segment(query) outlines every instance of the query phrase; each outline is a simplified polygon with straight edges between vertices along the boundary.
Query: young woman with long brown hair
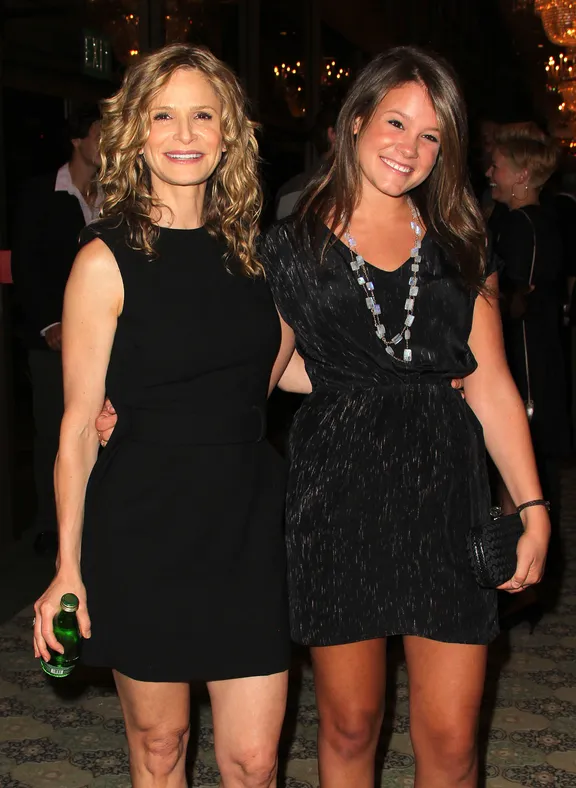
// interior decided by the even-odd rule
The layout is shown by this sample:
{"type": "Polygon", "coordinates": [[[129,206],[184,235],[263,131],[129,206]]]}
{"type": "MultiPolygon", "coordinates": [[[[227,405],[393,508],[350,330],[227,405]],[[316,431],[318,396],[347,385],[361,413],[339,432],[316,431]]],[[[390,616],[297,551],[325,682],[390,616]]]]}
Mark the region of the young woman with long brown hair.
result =
{"type": "Polygon", "coordinates": [[[244,95],[234,74],[206,49],[174,44],[146,57],[128,71],[120,92],[104,103],[102,127],[103,219],[88,228],[67,286],[63,322],[65,411],[55,472],[60,542],[56,578],[35,605],[35,654],[49,660],[48,646],[59,649],[51,625],[63,593],[77,594],[86,663],[112,667],[125,718],[134,788],[186,788],[185,759],[189,728],[189,681],[206,680],[213,709],[216,756],[224,788],[268,788],[276,784],[277,746],[285,708],[289,646],[282,523],[284,488],[283,464],[264,439],[266,399],[293,349],[281,350],[281,327],[254,248],[261,202],[254,128],[246,113],[244,95]],[[97,458],[98,434],[94,423],[107,391],[119,413],[118,426],[105,452],[97,458]]]}
{"type": "MultiPolygon", "coordinates": [[[[335,155],[301,198],[299,215],[274,227],[265,240],[261,255],[279,312],[292,329],[307,374],[293,370],[292,388],[311,392],[296,415],[290,438],[290,472],[287,503],[288,574],[292,638],[311,647],[319,714],[319,769],[322,788],[373,788],[374,758],[383,714],[387,636],[402,634],[409,673],[411,728],[418,788],[449,788],[477,786],[476,730],[484,682],[487,647],[498,631],[496,591],[479,587],[472,572],[466,548],[468,529],[489,517],[490,501],[485,462],[485,444],[517,504],[542,498],[524,408],[506,364],[500,325],[497,276],[487,258],[485,228],[467,180],[465,107],[453,74],[443,62],[415,48],[397,48],[376,58],[359,76],[343,106],[337,125],[335,155]],[[451,378],[464,378],[465,402],[450,385],[451,378]]],[[[503,588],[513,593],[541,580],[549,535],[548,514],[543,504],[523,511],[525,533],[519,543],[517,570],[503,588]]]]}

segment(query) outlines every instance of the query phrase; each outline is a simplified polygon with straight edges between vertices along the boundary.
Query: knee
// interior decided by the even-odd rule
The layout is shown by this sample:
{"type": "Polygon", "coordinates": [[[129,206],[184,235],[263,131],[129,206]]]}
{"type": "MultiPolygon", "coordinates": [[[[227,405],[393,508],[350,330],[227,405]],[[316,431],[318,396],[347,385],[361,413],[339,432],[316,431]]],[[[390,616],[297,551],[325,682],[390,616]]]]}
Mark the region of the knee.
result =
{"type": "Polygon", "coordinates": [[[350,710],[333,714],[325,714],[320,716],[320,728],[321,736],[329,747],[343,759],[350,760],[363,756],[375,748],[378,740],[382,719],[382,712],[378,711],[358,710],[350,710]]]}
{"type": "Polygon", "coordinates": [[[443,773],[453,781],[466,781],[476,768],[477,752],[477,733],[475,728],[471,728],[469,724],[462,722],[461,726],[455,723],[428,725],[412,731],[412,738],[417,760],[425,760],[439,772],[443,773]]]}
{"type": "Polygon", "coordinates": [[[217,759],[224,785],[229,781],[233,784],[237,784],[245,788],[270,788],[275,782],[277,771],[277,749],[269,749],[264,745],[260,746],[254,745],[240,748],[236,751],[230,753],[217,759]]]}
{"type": "Polygon", "coordinates": [[[132,745],[136,737],[143,767],[155,777],[169,776],[185,757],[189,733],[189,726],[170,730],[164,730],[152,729],[138,732],[137,736],[132,738],[132,745]]]}

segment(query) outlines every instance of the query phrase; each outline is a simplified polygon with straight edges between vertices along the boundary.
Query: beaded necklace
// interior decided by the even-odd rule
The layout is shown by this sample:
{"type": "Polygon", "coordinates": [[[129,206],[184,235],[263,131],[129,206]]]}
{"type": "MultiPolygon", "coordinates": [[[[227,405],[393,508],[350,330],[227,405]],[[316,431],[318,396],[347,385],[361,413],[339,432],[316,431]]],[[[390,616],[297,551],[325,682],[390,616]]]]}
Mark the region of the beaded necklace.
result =
{"type": "Polygon", "coordinates": [[[386,352],[394,358],[407,364],[412,361],[412,351],[409,345],[409,341],[411,337],[411,327],[415,321],[414,310],[415,302],[419,292],[418,275],[422,258],[420,254],[422,239],[422,229],[420,223],[420,216],[412,200],[407,199],[412,213],[411,227],[415,235],[415,241],[410,253],[412,261],[408,295],[406,299],[404,308],[407,314],[401,330],[388,339],[386,327],[381,320],[381,308],[375,299],[374,284],[371,280],[364,258],[356,250],[357,245],[355,240],[346,229],[344,235],[350,250],[352,258],[350,264],[358,283],[364,289],[366,305],[372,315],[377,336],[384,343],[386,352]],[[402,341],[406,343],[401,357],[396,355],[395,349],[402,341]]]}

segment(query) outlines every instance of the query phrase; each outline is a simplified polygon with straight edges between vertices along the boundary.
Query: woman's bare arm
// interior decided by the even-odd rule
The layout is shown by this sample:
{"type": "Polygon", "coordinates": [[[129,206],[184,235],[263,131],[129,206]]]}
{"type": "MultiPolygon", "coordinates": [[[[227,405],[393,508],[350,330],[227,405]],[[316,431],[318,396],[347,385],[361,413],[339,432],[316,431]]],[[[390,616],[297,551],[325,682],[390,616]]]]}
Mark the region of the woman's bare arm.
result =
{"type": "Polygon", "coordinates": [[[280,317],[282,332],[282,343],[272,373],[270,382],[269,393],[278,385],[282,390],[293,393],[309,394],[312,388],[303,360],[295,349],[295,339],[293,329],[280,317]]]}
{"type": "Polygon", "coordinates": [[[97,457],[98,443],[95,421],[101,409],[105,391],[105,378],[118,317],[122,307],[123,289],[121,277],[114,256],[103,242],[97,238],[81,250],[74,263],[66,289],[62,324],[63,330],[62,350],[65,406],[55,467],[55,484],[59,534],[59,550],[56,563],[56,575],[51,585],[36,604],[35,650],[45,658],[50,658],[45,644],[58,648],[52,629],[52,617],[57,610],[61,595],[67,592],[77,593],[80,600],[78,615],[83,637],[89,636],[90,624],[87,611],[85,594],[80,575],[80,559],[85,493],[88,479],[97,457]]]}
{"type": "MultiPolygon", "coordinates": [[[[499,471],[516,505],[531,500],[543,498],[538,476],[525,408],[509,370],[505,355],[497,294],[497,277],[494,273],[487,282],[491,293],[489,297],[479,296],[476,301],[472,329],[469,341],[470,347],[478,363],[478,369],[464,380],[466,400],[482,424],[487,448],[499,471]]],[[[526,509],[522,514],[526,531],[518,546],[518,564],[514,578],[502,587],[508,590],[515,590],[539,581],[543,571],[550,531],[549,517],[543,506],[526,509]]]]}

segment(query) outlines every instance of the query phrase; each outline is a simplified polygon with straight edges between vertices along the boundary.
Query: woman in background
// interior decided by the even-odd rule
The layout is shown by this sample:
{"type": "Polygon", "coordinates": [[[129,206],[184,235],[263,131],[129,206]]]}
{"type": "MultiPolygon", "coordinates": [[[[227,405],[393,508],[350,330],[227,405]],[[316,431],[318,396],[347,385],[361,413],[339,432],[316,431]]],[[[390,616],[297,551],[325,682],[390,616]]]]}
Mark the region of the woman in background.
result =
{"type": "MultiPolygon", "coordinates": [[[[570,432],[566,398],[564,360],[561,333],[562,310],[566,294],[562,237],[553,206],[539,203],[541,191],[558,165],[558,145],[532,122],[502,125],[495,136],[491,167],[487,171],[493,199],[510,209],[494,226],[494,250],[502,262],[501,279],[505,343],[508,362],[515,382],[531,413],[530,427],[540,476],[546,497],[550,500],[553,529],[550,558],[559,562],[560,496],[559,459],[569,450],[570,432]]],[[[504,511],[511,511],[513,504],[507,492],[503,490],[504,511]]],[[[554,565],[554,576],[558,575],[559,566],[554,565]]]]}

